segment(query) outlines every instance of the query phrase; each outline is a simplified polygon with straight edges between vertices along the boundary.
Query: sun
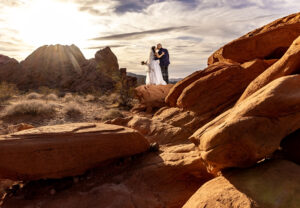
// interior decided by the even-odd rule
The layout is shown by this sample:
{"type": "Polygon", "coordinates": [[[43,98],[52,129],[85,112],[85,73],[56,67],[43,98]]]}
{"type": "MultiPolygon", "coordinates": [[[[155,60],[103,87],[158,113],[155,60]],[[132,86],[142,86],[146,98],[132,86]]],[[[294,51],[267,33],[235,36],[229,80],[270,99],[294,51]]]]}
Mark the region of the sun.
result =
{"type": "Polygon", "coordinates": [[[94,35],[95,31],[89,20],[89,14],[79,11],[76,4],[72,3],[55,0],[34,0],[29,3],[27,3],[20,7],[12,9],[9,18],[11,26],[19,33],[18,36],[27,44],[37,47],[42,45],[57,44],[75,44],[79,46],[84,46],[89,38],[94,35]]]}

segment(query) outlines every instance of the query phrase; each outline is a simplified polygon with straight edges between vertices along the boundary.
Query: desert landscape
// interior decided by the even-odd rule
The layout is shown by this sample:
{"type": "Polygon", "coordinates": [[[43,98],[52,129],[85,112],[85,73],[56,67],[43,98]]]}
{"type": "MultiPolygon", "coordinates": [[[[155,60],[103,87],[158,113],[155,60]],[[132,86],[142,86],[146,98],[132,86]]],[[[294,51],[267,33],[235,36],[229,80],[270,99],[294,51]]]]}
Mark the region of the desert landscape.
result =
{"type": "Polygon", "coordinates": [[[0,208],[91,208],[96,207],[125,208],[300,208],[300,139],[300,13],[295,13],[272,22],[228,43],[213,53],[207,60],[207,68],[198,70],[175,84],[163,85],[142,85],[136,76],[119,67],[118,59],[109,47],[98,50],[93,59],[86,59],[76,45],[48,45],[40,47],[21,62],[4,55],[0,56],[0,208]]]}

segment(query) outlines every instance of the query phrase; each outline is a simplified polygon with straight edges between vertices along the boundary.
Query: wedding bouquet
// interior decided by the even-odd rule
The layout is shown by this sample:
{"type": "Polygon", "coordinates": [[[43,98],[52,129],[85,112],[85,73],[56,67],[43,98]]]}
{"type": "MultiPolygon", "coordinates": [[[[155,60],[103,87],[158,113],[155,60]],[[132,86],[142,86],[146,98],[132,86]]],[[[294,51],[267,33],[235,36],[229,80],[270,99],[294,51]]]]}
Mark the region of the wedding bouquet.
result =
{"type": "Polygon", "coordinates": [[[145,61],[147,62],[143,61],[142,60],[141,65],[146,65],[147,66],[146,71],[146,72],[150,72],[150,67],[148,65],[147,61],[145,61]]]}

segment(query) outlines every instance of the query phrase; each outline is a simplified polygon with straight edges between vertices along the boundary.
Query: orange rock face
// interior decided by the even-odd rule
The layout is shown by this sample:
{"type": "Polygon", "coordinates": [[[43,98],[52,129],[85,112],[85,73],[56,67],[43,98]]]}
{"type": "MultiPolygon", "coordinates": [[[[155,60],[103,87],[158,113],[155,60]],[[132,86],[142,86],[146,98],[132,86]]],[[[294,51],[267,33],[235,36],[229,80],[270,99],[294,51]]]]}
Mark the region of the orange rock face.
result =
{"type": "Polygon", "coordinates": [[[265,162],[255,167],[248,169],[238,170],[225,174],[210,181],[201,186],[197,192],[193,195],[183,207],[184,208],[226,208],[231,207],[236,208],[240,207],[247,208],[273,208],[300,207],[300,200],[299,202],[300,195],[299,188],[300,180],[299,178],[300,170],[299,166],[291,162],[283,160],[277,160],[273,161],[265,162]]]}
{"type": "Polygon", "coordinates": [[[146,151],[150,145],[146,139],[139,133],[131,129],[114,125],[81,123],[69,124],[36,128],[23,131],[0,138],[0,177],[4,178],[22,180],[30,180],[44,178],[59,178],[68,176],[72,176],[84,173],[85,171],[98,165],[102,162],[112,159],[137,154],[146,151]]]}
{"type": "Polygon", "coordinates": [[[216,65],[212,65],[203,70],[200,70],[193,73],[182,80],[176,83],[172,89],[171,87],[171,89],[165,100],[168,105],[174,107],[176,106],[178,97],[179,97],[184,89],[194,82],[203,77],[209,74],[220,70],[227,66],[226,64],[214,64],[216,65]]]}
{"type": "Polygon", "coordinates": [[[300,80],[300,75],[294,75],[281,78],[274,81],[264,87],[231,109],[227,111],[205,125],[193,134],[190,138],[199,148],[202,159],[205,161],[209,171],[215,173],[222,169],[229,167],[247,167],[254,164],[259,160],[272,153],[278,148],[282,139],[300,127],[300,98],[299,94],[300,80]]]}
{"type": "Polygon", "coordinates": [[[281,59],[271,66],[254,80],[253,80],[244,92],[239,101],[240,102],[267,84],[276,79],[280,77],[300,72],[300,37],[296,38],[288,50],[281,59]]]}
{"type": "Polygon", "coordinates": [[[277,20],[271,23],[253,31],[227,44],[218,50],[208,58],[208,65],[218,62],[233,63],[243,63],[257,58],[262,59],[277,59],[281,57],[289,47],[294,40],[300,35],[300,13],[296,13],[283,18],[277,20]]]}
{"type": "MultiPolygon", "coordinates": [[[[144,208],[181,207],[189,199],[198,188],[202,184],[211,179],[213,176],[207,173],[198,155],[198,152],[193,144],[186,144],[160,148],[160,152],[154,153],[148,153],[139,158],[135,159],[124,167],[108,166],[93,172],[92,178],[81,181],[66,190],[59,191],[53,196],[41,189],[33,188],[36,194],[29,200],[21,196],[26,193],[19,193],[18,197],[8,197],[4,203],[3,208],[21,208],[31,206],[35,207],[41,204],[45,204],[50,208],[63,207],[70,208],[111,207],[117,208],[122,207],[126,208],[139,207],[144,208]]],[[[49,190],[48,186],[45,190],[49,190]]]]}
{"type": "Polygon", "coordinates": [[[176,102],[177,106],[184,109],[193,111],[200,115],[210,113],[213,115],[217,115],[232,106],[236,102],[250,82],[266,69],[271,64],[259,59],[258,59],[244,63],[243,65],[235,64],[223,64],[223,63],[210,66],[202,72],[196,73],[192,76],[188,77],[174,87],[165,100],[172,106],[176,102]],[[178,93],[180,96],[177,97],[178,93]]]}
{"type": "Polygon", "coordinates": [[[162,107],[166,105],[165,102],[165,98],[168,94],[170,90],[173,86],[172,84],[167,84],[169,85],[144,85],[140,86],[135,89],[135,94],[138,99],[139,99],[140,105],[135,107],[133,111],[140,109],[138,110],[145,110],[148,112],[152,112],[153,109],[157,109],[162,107]]]}

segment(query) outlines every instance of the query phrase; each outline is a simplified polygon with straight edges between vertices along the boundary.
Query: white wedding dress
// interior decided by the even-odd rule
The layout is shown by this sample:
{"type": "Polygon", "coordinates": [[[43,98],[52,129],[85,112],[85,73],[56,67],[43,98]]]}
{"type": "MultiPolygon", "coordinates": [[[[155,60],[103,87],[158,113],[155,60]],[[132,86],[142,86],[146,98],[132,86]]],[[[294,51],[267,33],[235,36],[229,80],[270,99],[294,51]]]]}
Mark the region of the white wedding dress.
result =
{"type": "Polygon", "coordinates": [[[163,79],[160,65],[159,64],[159,60],[155,60],[155,56],[152,50],[150,53],[150,55],[147,64],[148,68],[146,78],[146,85],[152,85],[150,84],[157,85],[165,85],[167,84],[163,79]]]}

